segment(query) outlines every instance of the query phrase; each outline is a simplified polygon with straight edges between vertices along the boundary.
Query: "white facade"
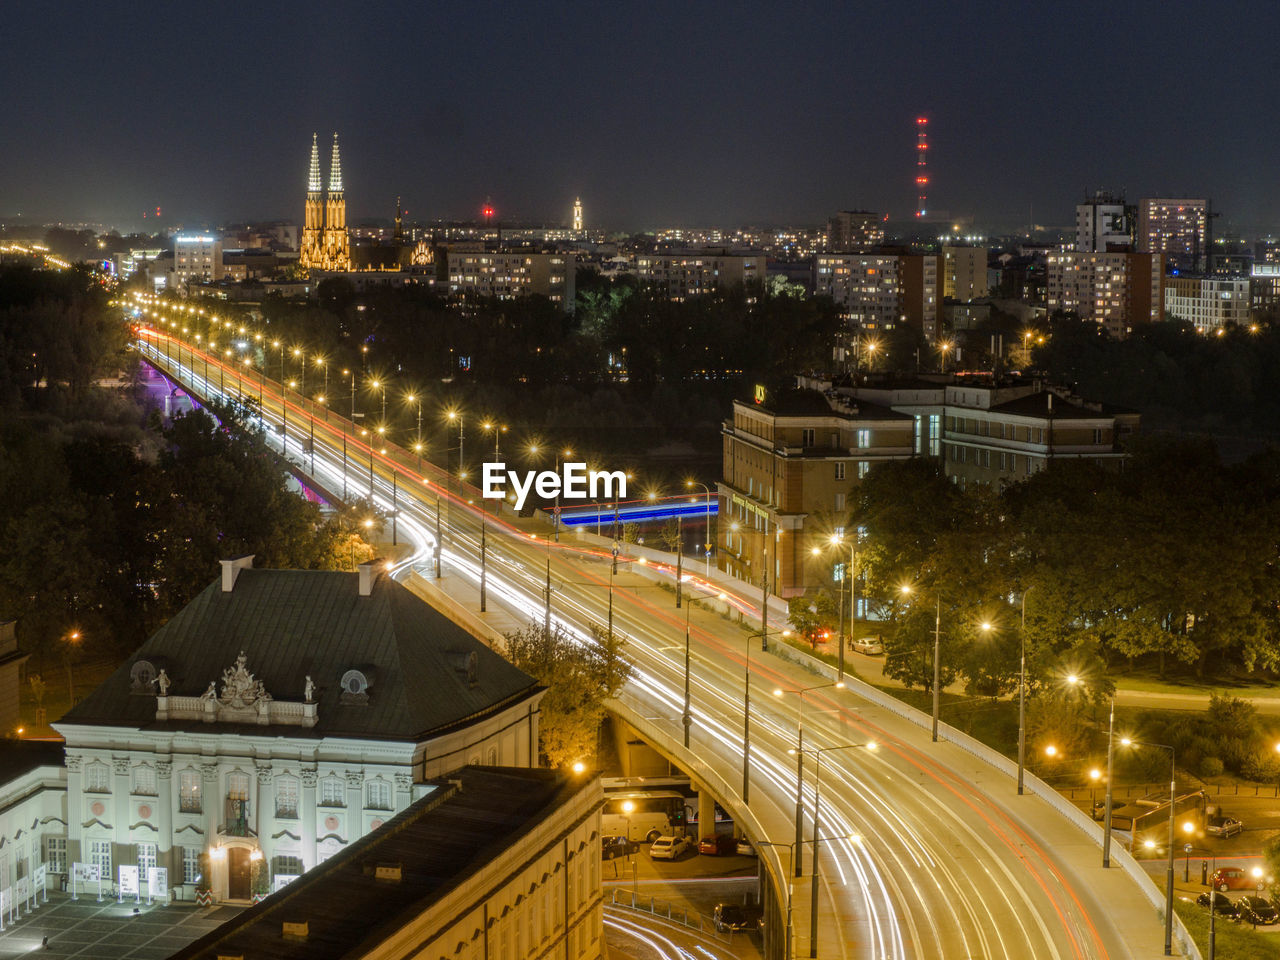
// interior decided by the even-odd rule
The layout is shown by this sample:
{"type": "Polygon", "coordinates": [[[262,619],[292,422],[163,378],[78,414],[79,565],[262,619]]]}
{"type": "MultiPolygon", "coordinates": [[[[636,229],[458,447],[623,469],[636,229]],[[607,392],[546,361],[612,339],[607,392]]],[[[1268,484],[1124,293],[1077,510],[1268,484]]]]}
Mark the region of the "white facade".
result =
{"type": "Polygon", "coordinates": [[[682,301],[689,297],[707,294],[719,289],[764,279],[766,274],[766,257],[761,254],[742,255],[716,252],[692,253],[643,254],[636,257],[636,274],[641,281],[656,285],[671,301],[682,301]]]}
{"type": "Polygon", "coordinates": [[[1111,245],[1121,245],[1127,248],[1132,242],[1124,201],[1112,198],[1098,197],[1076,205],[1077,253],[1106,253],[1111,245]]]}
{"type": "Polygon", "coordinates": [[[1250,321],[1251,300],[1250,279],[1244,278],[1191,277],[1174,277],[1166,281],[1164,307],[1167,314],[1193,324],[1198,332],[1203,333],[1219,329],[1228,324],[1245,325],[1250,321]]]}
{"type": "Polygon", "coordinates": [[[447,264],[449,291],[456,295],[514,299],[531,295],[544,295],[567,312],[572,312],[575,293],[576,261],[572,255],[558,253],[448,249],[447,264]]]}

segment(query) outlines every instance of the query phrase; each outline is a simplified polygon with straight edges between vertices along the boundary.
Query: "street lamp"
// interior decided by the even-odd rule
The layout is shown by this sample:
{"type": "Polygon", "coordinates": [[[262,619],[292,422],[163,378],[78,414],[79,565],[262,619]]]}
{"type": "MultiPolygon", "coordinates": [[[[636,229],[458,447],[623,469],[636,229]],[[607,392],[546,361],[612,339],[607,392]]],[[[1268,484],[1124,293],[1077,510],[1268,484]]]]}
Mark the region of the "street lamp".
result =
{"type": "MultiPolygon", "coordinates": [[[[833,688],[843,689],[846,685],[841,679],[820,684],[802,688],[797,691],[799,702],[796,755],[797,759],[796,777],[797,781],[795,822],[796,844],[800,844],[802,840],[803,815],[802,810],[803,759],[804,752],[803,729],[803,714],[806,694],[820,689],[833,688]]],[[[795,859],[795,877],[801,877],[803,864],[803,851],[798,848],[795,859]]],[[[773,692],[775,696],[782,697],[785,691],[777,687],[773,692]]]]}
{"type": "Polygon", "coordinates": [[[1169,751],[1171,768],[1169,802],[1168,839],[1166,878],[1165,930],[1164,955],[1169,956],[1172,952],[1172,923],[1174,880],[1174,862],[1176,779],[1175,752],[1173,746],[1148,742],[1141,742],[1125,737],[1120,740],[1121,746],[1147,746],[1169,751]]]}
{"type": "Polygon", "coordinates": [[[371,388],[379,391],[381,395],[381,401],[382,409],[381,418],[384,423],[386,419],[386,383],[379,379],[375,378],[368,383],[371,388]]]}
{"type": "Polygon", "coordinates": [[[702,488],[705,494],[705,519],[706,529],[704,535],[704,553],[707,577],[710,575],[710,561],[712,540],[710,526],[710,490],[706,484],[690,479],[685,481],[685,487],[690,488],[697,486],[702,488]]]}
{"type": "MultiPolygon", "coordinates": [[[[742,797],[744,805],[749,802],[750,718],[750,663],[751,641],[758,636],[761,640],[762,650],[767,650],[767,641],[769,634],[762,623],[761,633],[749,635],[745,641],[743,720],[743,784],[742,797]]],[[[790,636],[790,629],[779,632],[785,637],[790,636]]]]}
{"type": "MultiPolygon", "coordinates": [[[[451,423],[456,420],[458,424],[459,436],[459,445],[458,474],[460,478],[463,474],[465,469],[464,456],[464,415],[455,409],[451,409],[446,412],[446,419],[451,423]]],[[[446,450],[446,471],[448,467],[447,460],[447,447],[446,450]]]]}
{"type": "Polygon", "coordinates": [[[1018,776],[1017,785],[1017,794],[1022,795],[1024,791],[1025,747],[1025,708],[1026,674],[1025,642],[1026,638],[1026,597],[1033,587],[1029,586],[1023,590],[1021,600],[1020,655],[1019,690],[1018,776]]]}
{"type": "MultiPolygon", "coordinates": [[[[932,741],[937,743],[940,708],[940,595],[935,590],[935,624],[933,654],[932,716],[932,741]]],[[[910,585],[904,585],[900,588],[902,595],[909,595],[914,591],[910,585]]],[[[991,630],[991,625],[984,622],[981,626],[984,632],[991,630]]]]}
{"type": "Polygon", "coordinates": [[[864,748],[873,753],[877,748],[877,744],[874,740],[857,744],[843,744],[814,750],[816,761],[813,823],[814,855],[811,892],[810,941],[810,958],[816,958],[818,954],[818,922],[817,913],[821,847],[818,841],[820,837],[820,780],[822,757],[827,752],[864,748]]]}
{"type": "Polygon", "coordinates": [[[419,468],[421,470],[422,428],[422,398],[410,392],[405,398],[407,402],[416,405],[416,437],[414,447],[415,452],[418,454],[419,468]]]}

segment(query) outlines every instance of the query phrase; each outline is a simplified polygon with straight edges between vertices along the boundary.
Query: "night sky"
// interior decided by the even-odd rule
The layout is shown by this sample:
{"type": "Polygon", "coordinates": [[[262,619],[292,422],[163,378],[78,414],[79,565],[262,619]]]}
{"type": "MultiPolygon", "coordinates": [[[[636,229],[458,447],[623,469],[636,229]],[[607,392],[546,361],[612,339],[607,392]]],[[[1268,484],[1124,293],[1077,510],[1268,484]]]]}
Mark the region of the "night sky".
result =
{"type": "Polygon", "coordinates": [[[818,223],[837,208],[863,207],[906,218],[914,204],[914,116],[928,115],[933,146],[931,208],[971,216],[987,231],[1041,224],[1067,224],[1085,187],[1124,189],[1132,201],[1143,195],[1208,195],[1223,214],[1217,229],[1280,230],[1279,15],[1275,3],[976,3],[972,2],[525,4],[451,3],[88,5],[7,4],[1,29],[0,217],[105,221],[125,228],[142,225],[141,210],[163,206],[163,226],[259,217],[301,219],[310,133],[341,137],[350,218],[390,217],[399,193],[412,218],[471,218],[488,195],[503,219],[566,221],[574,195],[583,196],[589,226],[640,229],[669,224],[818,223]]]}

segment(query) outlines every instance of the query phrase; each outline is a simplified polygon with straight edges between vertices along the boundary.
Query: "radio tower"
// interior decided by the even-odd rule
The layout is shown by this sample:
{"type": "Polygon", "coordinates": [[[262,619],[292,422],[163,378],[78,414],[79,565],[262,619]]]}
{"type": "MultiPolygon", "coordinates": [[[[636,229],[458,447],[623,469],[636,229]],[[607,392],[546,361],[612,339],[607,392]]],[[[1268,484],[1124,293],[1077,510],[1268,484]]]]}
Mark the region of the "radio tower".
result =
{"type": "Polygon", "coordinates": [[[916,214],[917,218],[924,218],[927,213],[928,174],[927,163],[928,138],[927,127],[928,121],[926,117],[921,116],[916,118],[917,130],[917,173],[916,177],[917,195],[917,205],[916,214]]]}

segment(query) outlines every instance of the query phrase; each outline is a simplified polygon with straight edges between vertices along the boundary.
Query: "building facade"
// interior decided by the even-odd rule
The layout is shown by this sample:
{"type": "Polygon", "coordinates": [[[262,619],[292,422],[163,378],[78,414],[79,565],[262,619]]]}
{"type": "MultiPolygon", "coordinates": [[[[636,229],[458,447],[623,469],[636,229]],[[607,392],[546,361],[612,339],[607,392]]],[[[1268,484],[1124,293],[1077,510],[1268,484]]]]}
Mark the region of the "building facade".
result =
{"type": "Polygon", "coordinates": [[[436,258],[437,268],[447,280],[449,294],[461,297],[491,297],[499,299],[513,299],[534,295],[545,296],[566,312],[572,313],[575,299],[576,261],[572,254],[514,249],[509,250],[491,249],[480,243],[445,244],[436,258]]]}
{"type": "Polygon", "coordinates": [[[367,563],[357,573],[252,570],[252,557],[223,562],[222,580],[212,584],[146,642],[123,667],[54,725],[66,742],[67,858],[95,865],[110,879],[120,865],[167,867],[171,885],[190,900],[203,866],[215,899],[247,900],[255,862],[263,862],[272,883],[298,876],[378,828],[421,796],[423,782],[470,763],[536,767],[539,687],[525,675],[367,563]]]}
{"type": "Polygon", "coordinates": [[[884,219],[880,214],[868,211],[839,211],[828,221],[826,248],[829,252],[867,252],[884,243],[885,239],[884,219]]]}
{"type": "Polygon", "coordinates": [[[654,286],[671,301],[682,301],[690,297],[708,294],[713,291],[765,280],[767,263],[764,254],[750,253],[731,253],[727,251],[690,251],[643,254],[636,256],[636,276],[643,282],[654,286]]]}
{"type": "Polygon", "coordinates": [[[1136,325],[1162,320],[1163,316],[1165,278],[1162,254],[1137,254],[1125,252],[1095,253],[1059,251],[1047,255],[1047,307],[1050,314],[1058,311],[1077,314],[1081,319],[1096,322],[1114,336],[1124,336],[1136,325]]]}
{"type": "Polygon", "coordinates": [[[1170,268],[1179,271],[1207,272],[1212,251],[1212,216],[1210,202],[1207,198],[1146,198],[1139,201],[1137,223],[1137,251],[1149,253],[1163,253],[1170,268]]]}
{"type": "Polygon", "coordinates": [[[988,251],[986,247],[943,245],[942,250],[942,299],[966,302],[987,297],[990,292],[987,267],[988,251]]]}
{"type": "Polygon", "coordinates": [[[905,321],[899,258],[891,254],[820,254],[814,257],[814,296],[827,296],[833,299],[850,325],[857,329],[872,331],[886,331],[905,321]]]}
{"type": "Polygon", "coordinates": [[[426,795],[392,820],[387,829],[367,837],[320,867],[302,884],[290,884],[265,903],[244,912],[175,954],[173,960],[277,956],[284,937],[296,954],[319,958],[358,957],[374,960],[413,957],[425,960],[525,960],[560,958],[595,960],[605,956],[601,855],[601,785],[597,777],[568,778],[548,771],[473,767],[423,785],[426,795]]]}
{"type": "Polygon", "coordinates": [[[848,402],[807,389],[786,391],[755,403],[735,401],[732,419],[723,424],[723,476],[717,487],[719,510],[717,555],[724,570],[758,584],[767,572],[770,592],[785,597],[797,596],[830,575],[831,554],[814,557],[812,549],[828,550],[833,535],[850,536],[843,526],[859,481],[878,463],[912,456],[915,424],[913,418],[867,402],[848,402]]]}
{"type": "Polygon", "coordinates": [[[1250,319],[1252,306],[1250,278],[1246,277],[1237,278],[1182,276],[1171,276],[1165,280],[1165,310],[1167,316],[1193,324],[1198,332],[1205,333],[1216,331],[1227,325],[1247,325],[1250,319]]]}
{"type": "Polygon", "coordinates": [[[190,284],[215,282],[223,277],[223,261],[222,244],[219,239],[209,235],[190,234],[174,236],[174,256],[173,269],[174,287],[184,291],[190,284]]]}
{"type": "Polygon", "coordinates": [[[1130,212],[1122,196],[1114,196],[1101,191],[1076,206],[1076,253],[1106,253],[1112,251],[1128,250],[1132,248],[1132,226],[1130,212]]]}

